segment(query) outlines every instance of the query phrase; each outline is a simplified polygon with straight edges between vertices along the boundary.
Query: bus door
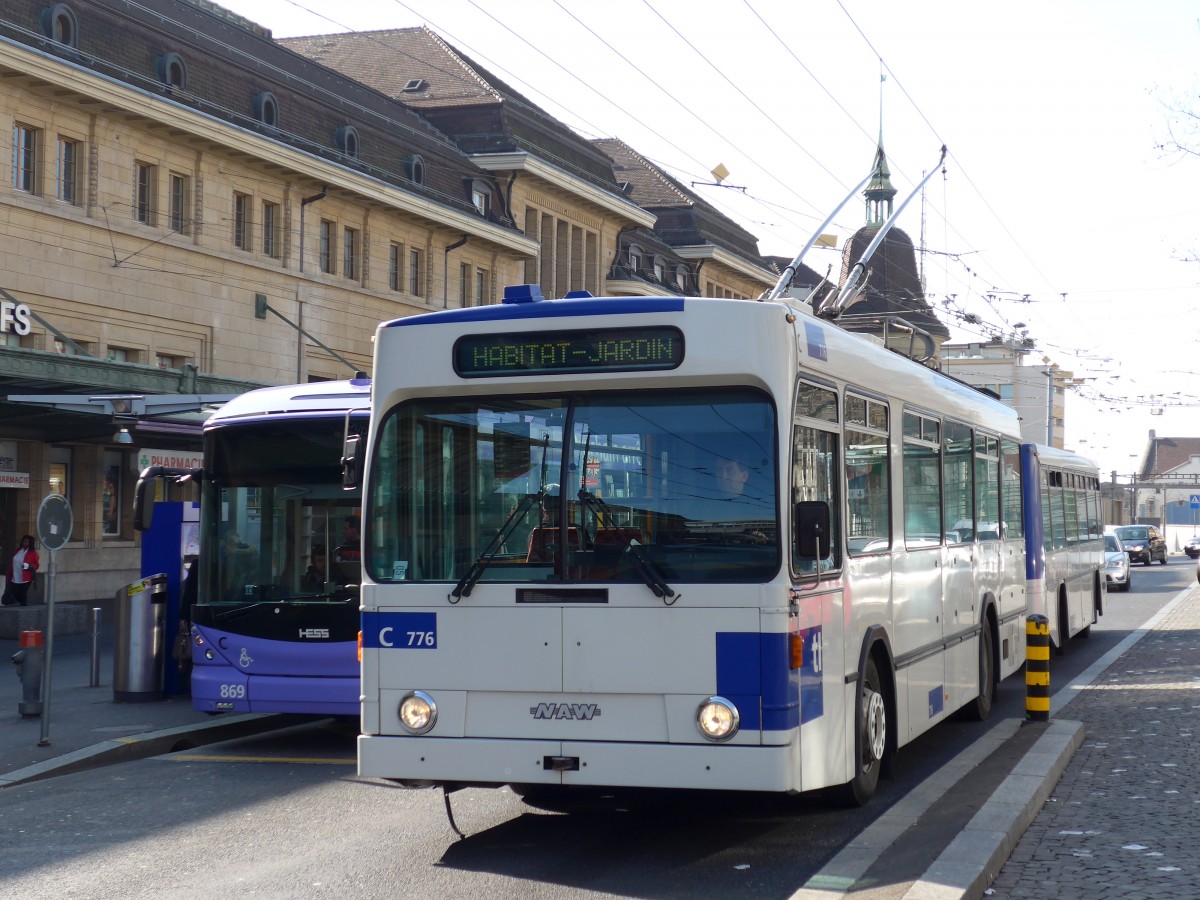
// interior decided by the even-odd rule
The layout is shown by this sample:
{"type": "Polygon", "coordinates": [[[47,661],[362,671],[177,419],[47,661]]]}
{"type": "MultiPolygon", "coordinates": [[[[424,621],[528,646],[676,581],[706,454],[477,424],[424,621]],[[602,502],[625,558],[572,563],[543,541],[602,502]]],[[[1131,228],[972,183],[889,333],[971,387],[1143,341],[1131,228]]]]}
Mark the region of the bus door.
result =
{"type": "Polygon", "coordinates": [[[962,704],[964,695],[974,695],[977,686],[978,672],[976,642],[956,640],[976,626],[979,612],[975,573],[978,554],[977,529],[988,524],[976,520],[974,484],[974,447],[972,429],[963,424],[947,421],[944,426],[943,445],[943,490],[944,520],[949,524],[943,574],[942,637],[947,642],[944,702],[950,710],[962,704]]]}
{"type": "MultiPolygon", "coordinates": [[[[940,490],[940,422],[935,418],[913,412],[904,412],[903,469],[904,552],[893,554],[894,564],[893,575],[896,606],[893,651],[898,660],[910,654],[921,655],[925,649],[942,640],[943,548],[942,504],[940,490]]],[[[941,653],[929,655],[905,670],[899,684],[905,712],[898,720],[901,740],[908,740],[925,730],[933,710],[941,707],[945,678],[944,657],[941,653]]]]}

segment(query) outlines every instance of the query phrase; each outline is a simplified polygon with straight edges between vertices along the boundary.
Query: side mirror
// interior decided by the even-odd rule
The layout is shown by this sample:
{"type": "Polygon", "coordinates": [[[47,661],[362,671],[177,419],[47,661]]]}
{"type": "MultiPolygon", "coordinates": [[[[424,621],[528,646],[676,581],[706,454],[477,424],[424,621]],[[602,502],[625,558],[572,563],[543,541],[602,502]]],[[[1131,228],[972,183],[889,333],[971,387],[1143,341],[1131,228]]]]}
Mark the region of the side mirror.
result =
{"type": "Polygon", "coordinates": [[[159,466],[150,466],[141,472],[135,488],[133,511],[133,523],[135,530],[142,531],[149,530],[152,524],[154,500],[153,493],[153,485],[157,480],[170,478],[181,484],[191,480],[201,481],[203,474],[203,468],[183,468],[159,466]]]}
{"type": "Polygon", "coordinates": [[[360,486],[362,478],[363,458],[361,451],[361,436],[357,434],[350,434],[345,437],[343,453],[341,458],[343,490],[350,491],[356,490],[360,486]]]}
{"type": "Polygon", "coordinates": [[[801,560],[819,560],[828,558],[831,550],[831,516],[829,504],[823,501],[801,501],[796,504],[794,518],[796,528],[795,537],[797,554],[801,560]]]}

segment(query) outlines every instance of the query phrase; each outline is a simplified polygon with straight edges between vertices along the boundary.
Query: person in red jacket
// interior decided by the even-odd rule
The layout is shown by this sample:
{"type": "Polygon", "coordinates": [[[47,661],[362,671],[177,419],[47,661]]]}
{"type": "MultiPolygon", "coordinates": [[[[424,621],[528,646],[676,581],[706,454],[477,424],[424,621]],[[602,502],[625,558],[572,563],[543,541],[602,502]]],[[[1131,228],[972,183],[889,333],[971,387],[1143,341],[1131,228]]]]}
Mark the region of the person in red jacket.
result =
{"type": "Polygon", "coordinates": [[[7,575],[7,583],[2,599],[3,605],[28,606],[28,592],[33,583],[40,561],[34,546],[34,536],[26,534],[22,537],[17,551],[12,558],[7,575]]]}

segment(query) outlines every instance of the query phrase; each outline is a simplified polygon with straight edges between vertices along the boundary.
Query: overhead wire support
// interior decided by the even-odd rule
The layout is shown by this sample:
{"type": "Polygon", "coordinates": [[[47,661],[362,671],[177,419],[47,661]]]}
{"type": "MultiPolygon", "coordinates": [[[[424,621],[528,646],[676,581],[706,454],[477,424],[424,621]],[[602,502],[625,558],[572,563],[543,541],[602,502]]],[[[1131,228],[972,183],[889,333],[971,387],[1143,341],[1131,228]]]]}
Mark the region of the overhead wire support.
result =
{"type": "Polygon", "coordinates": [[[689,185],[693,187],[700,186],[711,186],[740,191],[743,193],[747,193],[747,186],[728,185],[720,182],[706,182],[692,181],[689,185]]]}

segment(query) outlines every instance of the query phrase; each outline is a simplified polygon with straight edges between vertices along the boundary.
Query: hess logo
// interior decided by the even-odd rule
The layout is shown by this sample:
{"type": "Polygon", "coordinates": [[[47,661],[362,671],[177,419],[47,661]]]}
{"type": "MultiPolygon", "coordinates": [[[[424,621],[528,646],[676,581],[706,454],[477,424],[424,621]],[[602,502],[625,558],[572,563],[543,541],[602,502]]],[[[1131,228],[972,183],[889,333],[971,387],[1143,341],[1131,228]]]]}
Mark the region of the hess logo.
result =
{"type": "Polygon", "coordinates": [[[331,636],[328,628],[302,628],[298,630],[300,639],[327,639],[331,636]]]}

